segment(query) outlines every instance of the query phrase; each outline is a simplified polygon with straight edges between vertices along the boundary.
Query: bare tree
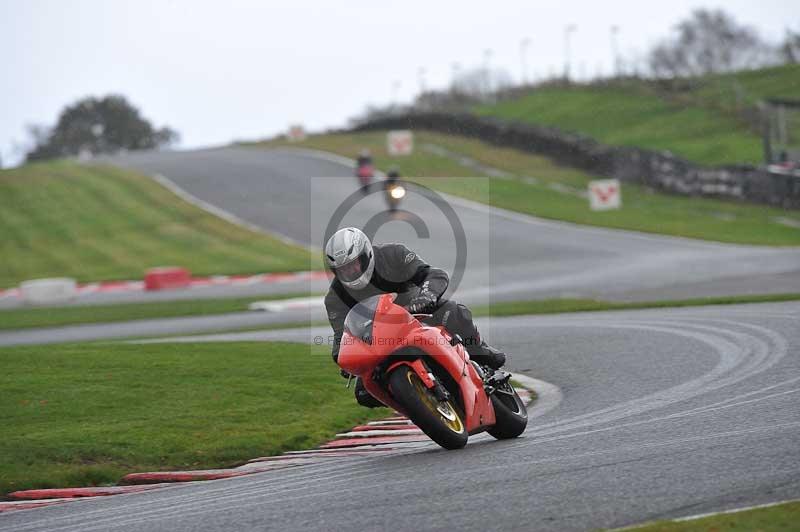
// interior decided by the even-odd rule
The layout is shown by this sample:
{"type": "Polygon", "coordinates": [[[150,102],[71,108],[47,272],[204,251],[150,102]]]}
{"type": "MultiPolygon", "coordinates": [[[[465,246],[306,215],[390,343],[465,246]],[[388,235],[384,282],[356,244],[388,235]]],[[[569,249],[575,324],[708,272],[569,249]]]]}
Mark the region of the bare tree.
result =
{"type": "Polygon", "coordinates": [[[512,84],[512,79],[509,73],[503,69],[491,69],[482,67],[468,70],[458,75],[453,81],[451,88],[451,92],[465,96],[468,99],[472,99],[480,101],[488,99],[497,92],[509,88],[512,84]]]}
{"type": "Polygon", "coordinates": [[[675,29],[676,35],[663,41],[650,51],[648,62],[653,74],[659,77],[690,77],[764,66],[773,59],[772,51],[761,39],[755,29],[738,24],[733,18],[721,10],[698,9],[693,12],[690,17],[677,25],[675,29]]]}
{"type": "Polygon", "coordinates": [[[783,61],[788,64],[796,64],[800,63],[800,32],[794,32],[788,28],[786,31],[786,36],[784,41],[780,46],[779,52],[783,61]]]}

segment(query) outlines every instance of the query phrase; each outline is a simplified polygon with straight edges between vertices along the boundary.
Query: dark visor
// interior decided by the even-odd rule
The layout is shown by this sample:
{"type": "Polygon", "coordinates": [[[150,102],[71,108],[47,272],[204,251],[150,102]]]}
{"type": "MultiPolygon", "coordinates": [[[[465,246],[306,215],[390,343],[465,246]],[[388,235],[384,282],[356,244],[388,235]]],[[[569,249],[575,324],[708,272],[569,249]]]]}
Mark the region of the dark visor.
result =
{"type": "Polygon", "coordinates": [[[366,270],[369,263],[369,257],[367,253],[362,253],[354,260],[344,265],[333,269],[336,276],[343,282],[352,282],[359,278],[366,270]]]}

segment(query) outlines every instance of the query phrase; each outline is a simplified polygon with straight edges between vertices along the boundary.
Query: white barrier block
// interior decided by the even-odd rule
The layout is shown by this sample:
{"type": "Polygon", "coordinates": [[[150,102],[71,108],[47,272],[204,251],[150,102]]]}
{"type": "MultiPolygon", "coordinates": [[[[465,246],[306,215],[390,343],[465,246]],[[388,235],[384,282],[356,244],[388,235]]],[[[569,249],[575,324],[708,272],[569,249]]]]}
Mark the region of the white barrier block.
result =
{"type": "Polygon", "coordinates": [[[75,298],[78,293],[76,279],[68,278],[50,278],[25,281],[20,284],[20,295],[23,301],[33,304],[47,304],[67,302],[75,298]]]}

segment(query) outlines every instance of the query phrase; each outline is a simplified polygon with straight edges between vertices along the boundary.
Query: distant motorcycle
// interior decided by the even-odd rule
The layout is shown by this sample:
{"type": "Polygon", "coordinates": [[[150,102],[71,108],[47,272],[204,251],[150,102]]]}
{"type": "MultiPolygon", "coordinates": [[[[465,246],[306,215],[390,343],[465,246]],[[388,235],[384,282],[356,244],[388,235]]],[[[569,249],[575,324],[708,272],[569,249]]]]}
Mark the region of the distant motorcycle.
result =
{"type": "Polygon", "coordinates": [[[392,212],[396,211],[401,201],[406,196],[406,189],[400,182],[395,181],[385,183],[385,197],[389,210],[392,212]]]}
{"type": "Polygon", "coordinates": [[[449,450],[465,447],[469,435],[485,431],[497,439],[514,438],[523,433],[527,425],[527,410],[510,382],[511,373],[480,366],[470,358],[459,336],[452,336],[441,326],[428,326],[423,322],[431,315],[413,314],[393,302],[397,294],[380,294],[362,300],[351,309],[345,319],[345,328],[337,361],[338,365],[349,374],[361,378],[366,391],[381,402],[405,415],[436,443],[449,450]]]}
{"type": "Polygon", "coordinates": [[[369,186],[372,182],[374,177],[375,171],[374,165],[370,156],[361,154],[358,158],[357,161],[355,174],[359,181],[361,187],[366,191],[369,186]]]}
{"type": "Polygon", "coordinates": [[[387,175],[386,179],[384,182],[384,193],[388,208],[392,212],[396,211],[401,200],[405,197],[406,193],[405,186],[399,181],[399,173],[396,169],[392,169],[387,175]]]}

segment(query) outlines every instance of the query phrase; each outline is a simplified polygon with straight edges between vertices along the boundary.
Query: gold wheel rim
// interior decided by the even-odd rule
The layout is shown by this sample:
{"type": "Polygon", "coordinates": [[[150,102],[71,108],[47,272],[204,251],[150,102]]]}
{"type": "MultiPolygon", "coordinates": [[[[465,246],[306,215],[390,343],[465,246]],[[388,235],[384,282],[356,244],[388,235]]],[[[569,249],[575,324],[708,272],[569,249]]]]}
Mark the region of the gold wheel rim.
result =
{"type": "Polygon", "coordinates": [[[424,405],[446,425],[449,429],[458,434],[464,432],[464,427],[460,417],[450,401],[439,401],[425,385],[416,373],[409,371],[407,375],[408,381],[413,386],[424,405]]]}

